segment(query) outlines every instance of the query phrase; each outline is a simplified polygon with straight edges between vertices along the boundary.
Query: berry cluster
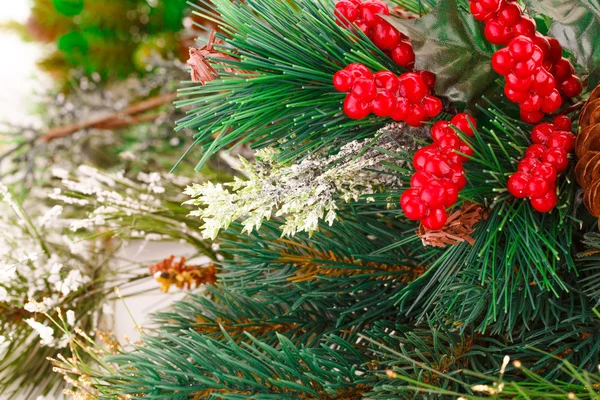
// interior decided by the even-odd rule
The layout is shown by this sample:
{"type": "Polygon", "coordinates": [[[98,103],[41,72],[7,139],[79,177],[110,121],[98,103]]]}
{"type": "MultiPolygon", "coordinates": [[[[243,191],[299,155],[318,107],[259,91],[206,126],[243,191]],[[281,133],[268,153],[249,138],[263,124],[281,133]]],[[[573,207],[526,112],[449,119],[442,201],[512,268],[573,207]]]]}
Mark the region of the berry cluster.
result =
{"type": "Polygon", "coordinates": [[[348,26],[347,23],[353,23],[368,36],[376,46],[383,51],[398,65],[411,70],[413,69],[415,60],[415,54],[409,39],[381,17],[378,14],[389,15],[389,9],[386,4],[378,0],[368,0],[364,2],[360,0],[339,0],[335,6],[335,13],[338,18],[338,23],[343,26],[348,26]]]}
{"type": "Polygon", "coordinates": [[[497,72],[505,76],[507,80],[505,91],[509,99],[520,104],[522,117],[525,122],[538,123],[543,117],[543,113],[555,112],[562,104],[561,95],[568,98],[578,96],[582,90],[581,81],[573,75],[574,69],[570,61],[562,57],[562,47],[555,38],[547,37],[536,31],[536,22],[531,18],[524,14],[520,6],[514,0],[471,0],[470,9],[475,18],[486,23],[484,33],[488,41],[496,45],[509,45],[495,53],[492,64],[497,72]]]}
{"type": "Polygon", "coordinates": [[[540,212],[549,212],[557,205],[556,185],[557,175],[564,171],[568,166],[568,154],[574,150],[575,136],[570,132],[572,128],[571,120],[565,116],[557,116],[552,123],[543,123],[538,125],[533,129],[531,137],[534,144],[529,147],[525,155],[518,165],[518,171],[511,176],[508,181],[508,191],[517,198],[529,198],[534,209],[540,212]]]}
{"type": "Polygon", "coordinates": [[[458,200],[458,193],[466,186],[466,179],[463,164],[473,153],[472,149],[457,135],[451,124],[468,136],[473,136],[474,132],[472,128],[477,123],[470,115],[463,113],[455,116],[450,122],[444,121],[439,121],[432,126],[431,135],[434,140],[433,144],[418,150],[414,155],[413,164],[417,172],[411,177],[411,188],[405,191],[401,197],[401,206],[407,218],[414,220],[420,220],[424,227],[430,230],[439,230],[443,228],[448,218],[446,208],[455,204],[458,200]]]}
{"type": "Polygon", "coordinates": [[[366,117],[372,112],[379,117],[390,117],[397,121],[403,121],[412,126],[421,126],[423,122],[440,114],[442,110],[442,101],[431,94],[431,88],[435,82],[435,76],[425,71],[404,73],[399,77],[389,71],[381,71],[374,74],[365,66],[359,63],[352,63],[334,75],[333,82],[335,88],[340,91],[348,93],[344,103],[344,110],[347,116],[353,119],[361,119],[366,117]]]}

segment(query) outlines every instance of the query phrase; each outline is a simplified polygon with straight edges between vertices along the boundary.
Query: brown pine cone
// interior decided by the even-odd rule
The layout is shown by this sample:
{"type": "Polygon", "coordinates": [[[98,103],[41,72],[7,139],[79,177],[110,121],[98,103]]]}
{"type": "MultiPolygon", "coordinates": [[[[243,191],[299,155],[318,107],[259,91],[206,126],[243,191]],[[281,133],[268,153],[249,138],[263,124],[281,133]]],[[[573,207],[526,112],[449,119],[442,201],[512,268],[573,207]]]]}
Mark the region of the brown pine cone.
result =
{"type": "Polygon", "coordinates": [[[584,203],[592,215],[596,217],[600,217],[600,84],[592,93],[581,113],[579,121],[580,131],[576,139],[576,146],[575,151],[579,160],[575,169],[575,174],[577,182],[584,190],[584,203]]]}

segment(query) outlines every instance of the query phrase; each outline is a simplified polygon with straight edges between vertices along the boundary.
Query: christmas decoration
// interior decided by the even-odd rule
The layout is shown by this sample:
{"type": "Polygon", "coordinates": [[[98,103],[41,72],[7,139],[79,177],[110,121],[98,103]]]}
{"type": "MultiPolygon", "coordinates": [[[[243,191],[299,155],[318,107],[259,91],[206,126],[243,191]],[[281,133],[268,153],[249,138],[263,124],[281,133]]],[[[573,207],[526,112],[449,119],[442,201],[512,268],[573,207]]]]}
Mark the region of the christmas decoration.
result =
{"type": "Polygon", "coordinates": [[[344,111],[347,116],[353,119],[364,119],[372,112],[379,117],[390,117],[397,121],[404,121],[408,124],[416,127],[420,126],[426,121],[440,114],[443,106],[441,100],[431,94],[431,86],[435,81],[430,75],[424,74],[429,83],[423,78],[423,74],[413,73],[405,73],[398,77],[389,71],[379,71],[374,74],[365,66],[359,63],[349,65],[334,75],[333,80],[334,87],[340,91],[349,93],[344,102],[344,111]]]}
{"type": "Polygon", "coordinates": [[[420,220],[425,228],[433,231],[442,229],[448,219],[446,208],[453,206],[458,200],[459,191],[463,189],[466,184],[466,179],[464,175],[463,162],[468,160],[468,156],[473,155],[471,148],[456,134],[452,126],[456,127],[460,132],[468,136],[474,136],[475,121],[470,115],[462,113],[455,116],[450,122],[440,121],[433,125],[431,129],[431,135],[434,140],[433,144],[416,151],[413,162],[417,173],[411,177],[411,189],[406,190],[401,197],[401,205],[406,217],[412,220],[420,220]]]}
{"type": "Polygon", "coordinates": [[[575,169],[575,176],[579,185],[584,189],[584,203],[592,215],[596,217],[600,217],[600,196],[598,196],[598,190],[600,179],[599,163],[600,155],[600,86],[593,91],[588,100],[581,113],[579,122],[580,132],[577,136],[575,147],[575,151],[578,159],[575,169]]]}

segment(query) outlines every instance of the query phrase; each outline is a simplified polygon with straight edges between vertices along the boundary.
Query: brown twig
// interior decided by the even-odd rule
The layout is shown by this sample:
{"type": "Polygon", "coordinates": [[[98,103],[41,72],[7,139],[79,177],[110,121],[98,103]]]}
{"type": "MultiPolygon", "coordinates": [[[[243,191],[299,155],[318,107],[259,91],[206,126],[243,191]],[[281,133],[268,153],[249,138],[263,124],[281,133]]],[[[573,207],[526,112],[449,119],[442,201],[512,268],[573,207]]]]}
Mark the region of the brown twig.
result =
{"type": "Polygon", "coordinates": [[[130,125],[136,123],[152,121],[156,119],[157,114],[153,114],[154,118],[150,119],[150,116],[143,116],[135,118],[131,118],[126,123],[128,117],[145,112],[163,105],[173,102],[177,97],[177,93],[169,93],[169,94],[153,97],[135,104],[131,105],[120,111],[103,117],[66,126],[54,128],[50,130],[38,139],[43,142],[49,142],[55,139],[68,136],[79,131],[90,128],[109,129],[114,129],[130,125]]]}

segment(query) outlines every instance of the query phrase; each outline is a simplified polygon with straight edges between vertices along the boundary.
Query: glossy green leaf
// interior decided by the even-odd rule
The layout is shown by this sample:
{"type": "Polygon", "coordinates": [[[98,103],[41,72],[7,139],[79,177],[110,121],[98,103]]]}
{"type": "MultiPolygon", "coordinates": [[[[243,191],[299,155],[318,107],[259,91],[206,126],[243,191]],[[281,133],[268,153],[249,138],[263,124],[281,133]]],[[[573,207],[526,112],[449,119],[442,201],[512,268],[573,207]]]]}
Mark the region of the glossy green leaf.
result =
{"type": "Polygon", "coordinates": [[[596,0],[525,0],[531,10],[549,17],[554,21],[548,34],[558,39],[562,46],[574,55],[576,63],[585,73],[589,74],[588,87],[593,89],[600,81],[600,2],[596,0]]]}
{"type": "Polygon", "coordinates": [[[469,11],[456,0],[441,0],[433,11],[423,17],[412,21],[391,17],[387,18],[397,29],[410,37],[416,56],[416,69],[431,71],[437,75],[436,91],[439,95],[446,96],[452,101],[468,103],[481,96],[498,76],[491,67],[491,58],[495,49],[484,37],[482,24],[473,18],[469,11]]]}

